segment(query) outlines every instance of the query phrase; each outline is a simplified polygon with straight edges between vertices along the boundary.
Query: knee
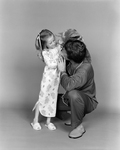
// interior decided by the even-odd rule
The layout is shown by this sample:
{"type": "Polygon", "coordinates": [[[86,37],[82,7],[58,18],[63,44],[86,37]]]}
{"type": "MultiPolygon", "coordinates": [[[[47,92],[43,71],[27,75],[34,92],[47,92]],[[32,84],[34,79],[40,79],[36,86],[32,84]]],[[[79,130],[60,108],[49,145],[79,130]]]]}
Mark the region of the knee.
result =
{"type": "Polygon", "coordinates": [[[84,104],[84,101],[82,97],[82,92],[81,91],[73,90],[67,93],[68,99],[72,102],[77,102],[83,104],[84,104]]]}
{"type": "Polygon", "coordinates": [[[80,98],[79,92],[76,90],[71,90],[73,91],[69,91],[67,94],[69,100],[70,99],[74,101],[75,101],[80,98]]]}

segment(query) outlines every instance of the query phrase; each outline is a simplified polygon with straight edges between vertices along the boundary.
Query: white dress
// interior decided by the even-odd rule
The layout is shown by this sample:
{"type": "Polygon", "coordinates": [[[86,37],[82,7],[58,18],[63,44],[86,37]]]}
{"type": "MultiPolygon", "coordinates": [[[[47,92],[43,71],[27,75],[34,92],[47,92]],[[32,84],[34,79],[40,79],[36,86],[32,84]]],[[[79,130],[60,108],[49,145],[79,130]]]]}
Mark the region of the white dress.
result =
{"type": "Polygon", "coordinates": [[[58,91],[60,80],[60,73],[57,66],[60,53],[61,49],[60,45],[59,44],[56,48],[47,50],[44,50],[42,53],[44,60],[45,64],[46,64],[44,69],[43,76],[41,82],[41,86],[39,96],[38,102],[37,102],[39,105],[39,110],[41,114],[42,115],[46,117],[55,117],[56,113],[56,107],[57,101],[58,91]]]}

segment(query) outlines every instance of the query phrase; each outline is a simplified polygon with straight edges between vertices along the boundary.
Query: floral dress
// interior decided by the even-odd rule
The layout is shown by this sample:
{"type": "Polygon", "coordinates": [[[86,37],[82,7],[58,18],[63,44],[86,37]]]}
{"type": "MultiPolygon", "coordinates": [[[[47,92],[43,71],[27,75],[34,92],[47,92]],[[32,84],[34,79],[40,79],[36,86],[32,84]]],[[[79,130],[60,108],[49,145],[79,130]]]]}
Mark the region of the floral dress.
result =
{"type": "Polygon", "coordinates": [[[55,117],[56,113],[56,107],[57,101],[58,91],[60,80],[60,73],[57,66],[60,53],[61,49],[60,45],[59,44],[56,48],[42,51],[42,53],[44,60],[45,64],[46,64],[44,69],[43,76],[41,82],[41,86],[39,96],[38,102],[36,104],[38,103],[39,105],[39,110],[41,114],[42,115],[46,117],[55,117]]]}

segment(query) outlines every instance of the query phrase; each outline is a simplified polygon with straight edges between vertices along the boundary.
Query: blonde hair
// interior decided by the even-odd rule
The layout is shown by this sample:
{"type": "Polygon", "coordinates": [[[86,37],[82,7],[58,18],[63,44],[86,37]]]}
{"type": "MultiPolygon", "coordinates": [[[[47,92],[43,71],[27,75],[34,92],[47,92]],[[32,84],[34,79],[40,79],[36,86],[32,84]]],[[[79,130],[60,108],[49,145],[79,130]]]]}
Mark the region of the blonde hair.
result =
{"type": "Polygon", "coordinates": [[[54,35],[51,31],[47,29],[43,29],[37,36],[35,42],[35,46],[37,50],[42,50],[46,48],[47,40],[50,36],[54,35]]]}

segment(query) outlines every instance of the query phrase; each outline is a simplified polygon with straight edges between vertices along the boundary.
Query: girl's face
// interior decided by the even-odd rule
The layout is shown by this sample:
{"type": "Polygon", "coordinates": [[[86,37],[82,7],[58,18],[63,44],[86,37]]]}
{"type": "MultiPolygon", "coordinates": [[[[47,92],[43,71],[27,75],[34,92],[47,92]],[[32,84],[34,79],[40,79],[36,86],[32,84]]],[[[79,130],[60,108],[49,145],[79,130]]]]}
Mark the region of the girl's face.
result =
{"type": "Polygon", "coordinates": [[[45,45],[49,48],[51,48],[51,49],[56,47],[56,40],[54,35],[50,36],[47,40],[47,44],[45,45]]]}

